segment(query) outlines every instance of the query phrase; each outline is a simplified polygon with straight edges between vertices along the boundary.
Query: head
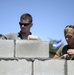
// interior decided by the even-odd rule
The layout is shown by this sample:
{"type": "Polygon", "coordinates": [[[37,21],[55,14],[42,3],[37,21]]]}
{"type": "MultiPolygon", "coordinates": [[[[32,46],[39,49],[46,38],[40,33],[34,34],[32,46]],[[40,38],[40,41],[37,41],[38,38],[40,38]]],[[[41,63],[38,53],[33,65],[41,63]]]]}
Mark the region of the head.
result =
{"type": "Polygon", "coordinates": [[[27,33],[31,32],[30,31],[30,27],[31,28],[33,24],[32,23],[32,16],[30,14],[26,13],[22,15],[21,15],[19,24],[20,26],[21,31],[27,33]]]}
{"type": "Polygon", "coordinates": [[[67,25],[64,30],[64,35],[67,42],[69,46],[73,46],[74,44],[74,25],[67,25]]]}

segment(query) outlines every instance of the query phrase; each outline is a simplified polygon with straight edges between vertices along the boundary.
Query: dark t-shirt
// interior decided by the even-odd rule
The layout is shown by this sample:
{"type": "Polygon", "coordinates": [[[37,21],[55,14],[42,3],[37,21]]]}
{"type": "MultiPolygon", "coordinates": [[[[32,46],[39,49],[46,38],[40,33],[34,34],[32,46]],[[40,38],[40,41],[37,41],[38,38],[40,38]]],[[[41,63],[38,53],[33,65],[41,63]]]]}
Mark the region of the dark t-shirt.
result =
{"type": "MultiPolygon", "coordinates": [[[[65,54],[69,54],[66,52],[70,49],[73,49],[69,47],[71,46],[67,45],[66,45],[61,47],[60,47],[56,53],[59,57],[65,54]]],[[[74,55],[72,55],[70,59],[74,60],[74,55]]]]}

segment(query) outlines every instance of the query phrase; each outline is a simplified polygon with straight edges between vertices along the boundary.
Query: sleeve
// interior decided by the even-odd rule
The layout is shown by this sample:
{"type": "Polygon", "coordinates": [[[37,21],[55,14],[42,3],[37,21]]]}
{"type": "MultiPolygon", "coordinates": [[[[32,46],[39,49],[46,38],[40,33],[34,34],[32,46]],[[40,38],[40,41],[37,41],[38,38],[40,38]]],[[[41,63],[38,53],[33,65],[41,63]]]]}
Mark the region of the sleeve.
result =
{"type": "Polygon", "coordinates": [[[16,33],[8,33],[6,35],[5,33],[5,37],[8,39],[6,40],[16,40],[18,38],[18,34],[16,33]]]}
{"type": "Polygon", "coordinates": [[[64,45],[62,46],[57,50],[56,55],[60,56],[58,57],[62,56],[62,52],[64,45]]]}
{"type": "Polygon", "coordinates": [[[11,35],[11,33],[8,33],[6,34],[3,35],[7,38],[8,41],[10,39],[11,35]]]}

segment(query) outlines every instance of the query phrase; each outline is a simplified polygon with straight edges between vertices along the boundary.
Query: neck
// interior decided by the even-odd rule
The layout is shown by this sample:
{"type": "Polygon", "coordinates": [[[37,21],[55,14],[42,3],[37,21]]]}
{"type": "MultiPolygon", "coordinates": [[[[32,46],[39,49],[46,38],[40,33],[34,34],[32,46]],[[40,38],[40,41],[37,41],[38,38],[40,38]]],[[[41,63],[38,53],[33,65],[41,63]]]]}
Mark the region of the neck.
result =
{"type": "Polygon", "coordinates": [[[22,35],[27,37],[28,36],[30,32],[25,33],[27,32],[22,32],[22,35]]]}
{"type": "Polygon", "coordinates": [[[70,48],[74,49],[74,45],[70,45],[70,48]]]}

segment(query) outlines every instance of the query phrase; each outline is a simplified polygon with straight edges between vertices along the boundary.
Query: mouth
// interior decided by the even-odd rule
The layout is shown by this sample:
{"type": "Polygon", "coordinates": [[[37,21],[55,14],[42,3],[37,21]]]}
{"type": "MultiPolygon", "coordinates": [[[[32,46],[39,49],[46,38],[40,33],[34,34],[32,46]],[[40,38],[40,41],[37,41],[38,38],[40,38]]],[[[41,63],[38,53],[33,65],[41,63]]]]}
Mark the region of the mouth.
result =
{"type": "Polygon", "coordinates": [[[25,28],[21,27],[22,30],[25,30],[25,28]]]}

